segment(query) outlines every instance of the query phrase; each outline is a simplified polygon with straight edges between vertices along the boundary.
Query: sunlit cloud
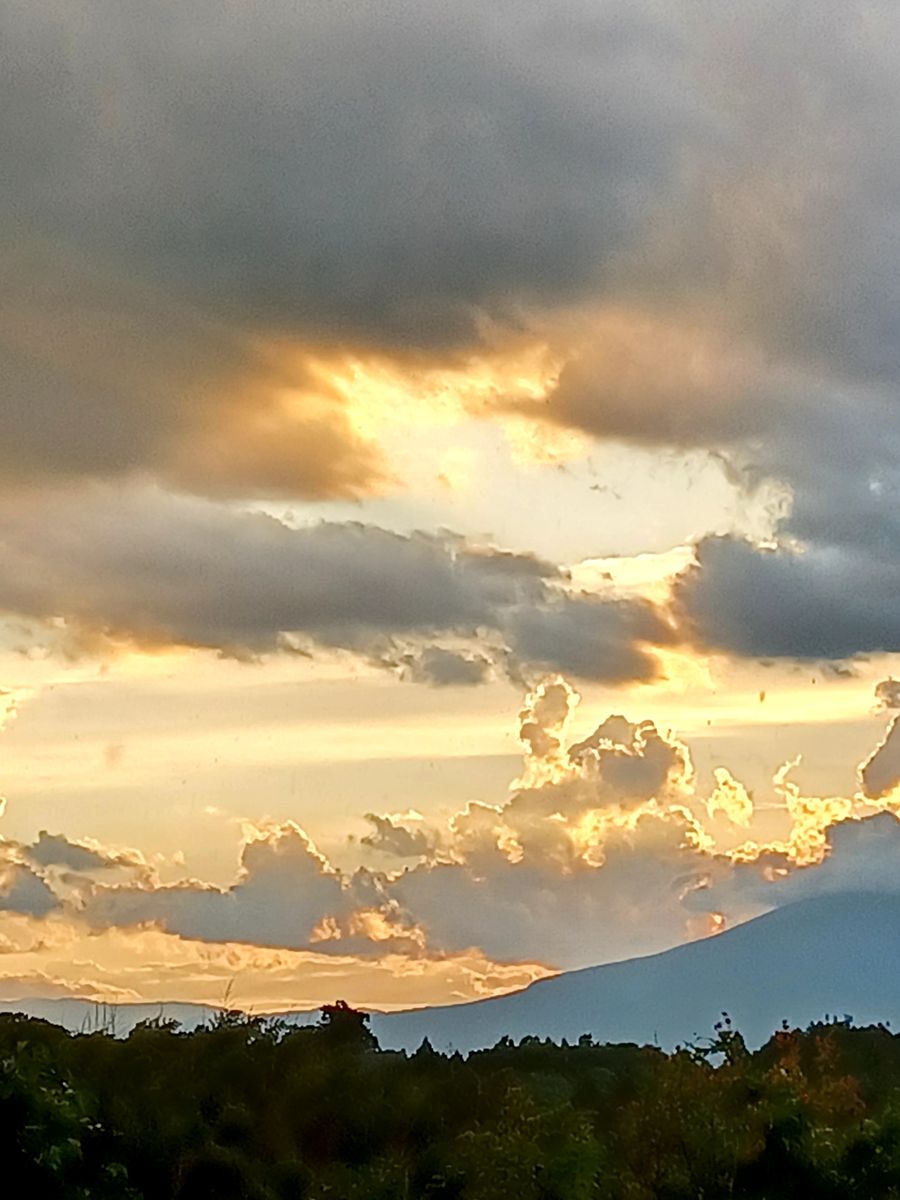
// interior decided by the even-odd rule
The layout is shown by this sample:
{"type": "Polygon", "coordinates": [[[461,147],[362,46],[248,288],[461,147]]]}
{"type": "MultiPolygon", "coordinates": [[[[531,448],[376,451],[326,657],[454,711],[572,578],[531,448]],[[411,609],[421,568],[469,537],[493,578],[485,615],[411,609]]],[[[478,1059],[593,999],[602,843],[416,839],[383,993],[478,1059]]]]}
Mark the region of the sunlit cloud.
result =
{"type": "Polygon", "coordinates": [[[885,819],[897,824],[891,797],[806,795],[792,777],[796,761],[778,768],[772,784],[784,807],[789,832],[784,839],[754,839],[755,804],[744,785],[725,766],[717,770],[712,791],[700,790],[688,746],[652,723],[610,716],[585,738],[573,737],[579,697],[561,677],[547,680],[526,698],[519,717],[524,769],[495,805],[471,802],[441,827],[416,813],[369,814],[365,848],[381,858],[382,868],[344,871],[331,864],[295,822],[244,822],[239,874],[226,886],[188,878],[164,885],[142,855],[44,833],[32,844],[5,843],[0,909],[33,920],[66,921],[101,932],[151,930],[186,943],[248,948],[247,953],[270,952],[370,962],[399,982],[413,962],[428,976],[474,955],[495,964],[542,963],[549,969],[612,960],[636,949],[644,953],[712,932],[780,903],[794,877],[806,893],[822,871],[823,888],[842,876],[832,860],[851,836],[843,830],[885,819]],[[707,925],[696,914],[710,908],[707,925]]]}

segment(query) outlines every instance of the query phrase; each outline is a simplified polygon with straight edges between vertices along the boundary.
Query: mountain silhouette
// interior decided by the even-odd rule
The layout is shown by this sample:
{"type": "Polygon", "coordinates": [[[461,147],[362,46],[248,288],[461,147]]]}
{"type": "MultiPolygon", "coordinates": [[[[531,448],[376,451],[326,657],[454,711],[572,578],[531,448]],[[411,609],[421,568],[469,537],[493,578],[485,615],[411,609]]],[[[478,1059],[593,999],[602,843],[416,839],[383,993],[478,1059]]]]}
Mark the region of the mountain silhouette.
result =
{"type": "MultiPolygon", "coordinates": [[[[783,1022],[802,1027],[826,1016],[851,1017],[856,1024],[886,1023],[900,1030],[900,894],[841,894],[791,904],[722,933],[654,955],[561,974],[505,996],[462,1004],[374,1015],[370,1026],[384,1049],[416,1049],[427,1036],[434,1049],[467,1051],[495,1045],[505,1035],[517,1040],[528,1035],[574,1042],[586,1032],[599,1042],[654,1043],[665,1049],[709,1035],[725,1011],[750,1045],[762,1044],[783,1022]]],[[[213,1008],[183,1003],[98,1006],[82,999],[31,999],[0,1001],[0,1011],[26,1012],[75,1030],[101,1028],[124,1035],[140,1020],[161,1016],[177,1020],[189,1029],[210,1019],[213,1008]]],[[[315,1020],[318,1013],[289,1011],[275,1014],[297,1024],[315,1020]]]]}
{"type": "Polygon", "coordinates": [[[761,1044],[784,1020],[801,1027],[826,1016],[851,1016],[856,1023],[891,1023],[900,1030],[900,895],[843,894],[823,897],[786,906],[720,934],[647,957],[570,972],[537,982],[517,993],[467,1004],[373,1017],[373,1028],[385,1048],[416,1048],[427,1035],[435,1049],[465,1051],[494,1045],[504,1034],[516,1040],[528,1035],[575,1041],[586,1032],[601,1042],[656,1043],[666,1049],[709,1034],[726,1011],[750,1044],[761,1044]]]}

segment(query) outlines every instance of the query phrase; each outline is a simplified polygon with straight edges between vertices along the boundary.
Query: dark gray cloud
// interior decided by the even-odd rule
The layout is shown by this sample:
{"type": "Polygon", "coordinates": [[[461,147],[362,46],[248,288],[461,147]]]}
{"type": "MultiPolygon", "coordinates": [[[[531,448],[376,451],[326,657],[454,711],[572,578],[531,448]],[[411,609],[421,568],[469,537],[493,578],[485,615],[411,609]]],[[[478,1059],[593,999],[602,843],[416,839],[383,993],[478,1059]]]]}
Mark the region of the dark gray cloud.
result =
{"type": "Polygon", "coordinates": [[[658,663],[646,648],[648,644],[664,644],[675,640],[672,630],[652,605],[634,600],[602,600],[596,596],[567,594],[555,597],[552,602],[542,605],[520,606],[511,614],[508,625],[511,644],[522,661],[582,678],[618,682],[653,679],[658,673],[658,663]]]}
{"type": "Polygon", "coordinates": [[[797,551],[787,547],[761,549],[739,538],[720,537],[704,539],[697,548],[697,563],[682,574],[676,583],[676,602],[703,645],[750,656],[841,659],[866,652],[892,652],[900,650],[900,613],[895,602],[900,582],[898,560],[871,555],[864,547],[858,550],[816,543],[797,551]]]}
{"type": "Polygon", "coordinates": [[[402,655],[397,665],[403,677],[417,683],[423,683],[435,687],[468,687],[483,684],[492,678],[494,666],[493,659],[483,654],[460,652],[437,646],[427,646],[420,650],[402,655]]]}
{"type": "Polygon", "coordinates": [[[397,0],[349,9],[319,0],[254,4],[198,0],[187,9],[165,12],[133,1],[100,0],[76,14],[60,0],[7,5],[3,19],[3,159],[13,165],[5,181],[11,217],[151,279],[221,312],[267,326],[314,329],[414,344],[473,338],[481,312],[502,315],[519,301],[573,296],[588,287],[647,215],[698,112],[683,74],[688,32],[651,2],[597,6],[574,0],[552,13],[528,0],[501,0],[488,10],[471,0],[453,6],[397,0]]]}
{"type": "Polygon", "coordinates": [[[148,488],[124,490],[96,487],[27,494],[0,502],[0,611],[45,623],[62,620],[67,628],[46,634],[70,649],[90,649],[106,639],[124,639],[147,645],[184,644],[244,657],[278,651],[306,653],[315,645],[353,651],[383,666],[395,666],[416,681],[447,685],[480,682],[492,664],[501,672],[541,663],[611,682],[652,677],[655,664],[642,644],[661,638],[668,628],[652,607],[640,601],[563,596],[564,574],[537,558],[470,546],[456,535],[397,534],[372,525],[325,523],[295,528],[271,516],[148,488]],[[434,637],[450,634],[464,643],[452,652],[435,645],[434,637]]]}
{"type": "Polygon", "coordinates": [[[810,442],[841,426],[852,432],[847,412],[874,413],[885,398],[896,417],[898,277],[896,236],[900,211],[900,175],[891,149],[897,130],[899,13],[887,0],[868,0],[849,20],[838,0],[750,2],[737,14],[708,4],[666,6],[690,35],[691,93],[717,115],[714,126],[682,144],[683,188],[671,192],[614,297],[615,305],[564,373],[548,408],[550,415],[601,434],[655,443],[719,447],[773,434],[772,426],[799,426],[810,442]]]}
{"type": "Polygon", "coordinates": [[[274,649],[282,632],[301,632],[341,646],[380,633],[416,632],[459,625],[474,626],[491,618],[491,608],[477,587],[477,574],[459,569],[453,546],[427,535],[400,536],[375,527],[327,523],[295,530],[271,516],[238,512],[200,500],[189,500],[150,490],[117,495],[101,489],[81,496],[50,495],[2,507],[4,574],[0,605],[10,611],[38,618],[64,617],[92,629],[144,639],[248,651],[274,649]]]}
{"type": "Polygon", "coordinates": [[[867,3],[848,21],[843,6],[828,3],[750,3],[738,14],[696,6],[690,62],[706,71],[693,85],[719,116],[718,138],[685,144],[685,190],[674,195],[615,290],[600,296],[593,324],[584,318],[583,337],[540,412],[548,419],[604,438],[660,447],[705,448],[723,460],[735,481],[751,490],[766,479],[787,486],[791,509],[778,526],[775,554],[736,543],[704,542],[682,591],[703,642],[741,653],[837,659],[871,651],[900,649],[896,610],[900,545],[900,365],[897,314],[900,310],[900,175],[892,149],[897,132],[899,10],[884,1],[867,3]]]}
{"type": "Polygon", "coordinates": [[[382,484],[383,467],[374,448],[353,432],[341,401],[317,378],[313,379],[301,354],[285,359],[240,327],[166,294],[157,283],[132,275],[123,279],[63,245],[45,245],[25,234],[13,237],[13,249],[1,261],[6,282],[0,328],[2,376],[0,414],[0,468],[5,484],[83,475],[108,477],[150,472],[172,485],[211,495],[357,496],[382,484]]]}
{"type": "Polygon", "coordinates": [[[866,796],[879,800],[894,790],[900,782],[900,717],[894,717],[882,740],[870,756],[859,768],[860,783],[866,796]]]}
{"type": "MultiPolygon", "coordinates": [[[[129,0],[98,0],[76,12],[61,0],[11,0],[0,18],[0,152],[8,166],[0,187],[5,303],[0,325],[0,475],[17,484],[50,476],[148,474],[175,488],[213,496],[359,496],[385,486],[390,469],[355,431],[342,399],[311,374],[305,353],[370,350],[415,362],[495,343],[499,331],[526,330],[569,353],[541,417],[608,439],[712,451],[746,486],[777,479],[794,494],[776,557],[706,543],[681,598],[701,641],[742,652],[835,658],[896,645],[891,564],[900,552],[900,269],[900,175],[895,156],[900,11],[887,0],[868,0],[849,17],[837,0],[751,0],[737,13],[713,0],[567,0],[549,12],[532,0],[455,4],[391,0],[372,6],[200,0],[175,12],[129,0]],[[763,607],[771,588],[789,618],[778,628],[763,607]],[[717,612],[719,596],[735,600],[745,621],[717,612]],[[812,609],[801,623],[797,588],[812,609]]],[[[525,658],[602,677],[640,677],[653,667],[634,646],[655,623],[648,612],[596,610],[575,600],[525,607],[506,628],[525,658]]]]}
{"type": "Polygon", "coordinates": [[[103,852],[71,841],[63,835],[52,835],[42,830],[39,834],[37,840],[26,848],[27,856],[32,863],[42,867],[63,866],[77,872],[108,868],[114,864],[114,860],[103,852]]]}
{"type": "Polygon", "coordinates": [[[123,0],[97,0],[76,12],[62,0],[12,1],[0,17],[0,153],[6,166],[0,189],[1,270],[6,284],[0,331],[0,469],[10,477],[141,472],[205,495],[360,496],[383,484],[384,466],[348,422],[340,401],[303,370],[301,350],[376,348],[408,355],[472,347],[498,328],[521,328],[529,311],[587,296],[610,274],[611,265],[644,226],[673,178],[684,139],[707,122],[684,76],[686,37],[652,0],[597,6],[574,0],[552,14],[529,0],[504,0],[491,6],[398,0],[349,8],[326,2],[200,0],[176,11],[123,0]],[[318,393],[304,408],[295,401],[305,390],[318,393]]]}
{"type": "Polygon", "coordinates": [[[8,862],[0,866],[0,911],[22,914],[40,918],[62,908],[62,903],[53,891],[39,874],[26,864],[18,862],[8,862]]]}
{"type": "Polygon", "coordinates": [[[425,828],[411,828],[392,816],[367,813],[364,819],[373,827],[372,832],[361,838],[361,844],[393,857],[402,858],[423,858],[429,856],[434,848],[434,839],[425,828]]]}

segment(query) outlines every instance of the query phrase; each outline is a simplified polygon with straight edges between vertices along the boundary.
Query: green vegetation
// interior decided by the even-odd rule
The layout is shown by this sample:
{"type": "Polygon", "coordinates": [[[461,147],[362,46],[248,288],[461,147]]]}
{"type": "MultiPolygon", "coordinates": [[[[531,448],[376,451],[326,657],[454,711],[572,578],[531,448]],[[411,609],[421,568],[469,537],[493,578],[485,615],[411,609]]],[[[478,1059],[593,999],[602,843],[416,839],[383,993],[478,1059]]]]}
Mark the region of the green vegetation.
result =
{"type": "Polygon", "coordinates": [[[340,1003],[326,1008],[318,1025],[300,1028],[224,1012],[209,1026],[188,1034],[162,1020],[141,1025],[125,1040],[100,1032],[73,1035],[51,1024],[18,1016],[0,1017],[0,1147],[8,1177],[21,1180],[18,1193],[46,1200],[69,1197],[120,1200],[440,1200],[698,1200],[815,1197],[867,1200],[900,1196],[900,1039],[882,1026],[854,1030],[847,1019],[777,1033],[762,1049],[751,1053],[726,1018],[707,1042],[667,1054],[653,1047],[595,1044],[586,1036],[575,1046],[549,1044],[533,1037],[463,1057],[437,1055],[426,1042],[414,1055],[379,1050],[363,1015],[340,1003]]]}

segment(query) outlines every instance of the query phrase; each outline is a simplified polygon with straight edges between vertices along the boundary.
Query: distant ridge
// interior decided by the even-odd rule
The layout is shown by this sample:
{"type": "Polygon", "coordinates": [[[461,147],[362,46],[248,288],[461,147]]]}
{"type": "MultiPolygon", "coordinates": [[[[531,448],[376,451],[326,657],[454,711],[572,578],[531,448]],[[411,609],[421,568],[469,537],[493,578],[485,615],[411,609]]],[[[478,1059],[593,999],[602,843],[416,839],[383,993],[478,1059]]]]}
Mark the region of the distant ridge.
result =
{"type": "Polygon", "coordinates": [[[216,1011],[213,1007],[189,1003],[136,1003],[106,1004],[78,998],[25,998],[17,1000],[0,1000],[0,1013],[21,1012],[33,1017],[49,1021],[76,1032],[90,1032],[101,1030],[124,1035],[141,1022],[159,1018],[176,1020],[187,1029],[192,1029],[210,1019],[216,1011]]]}
{"type": "Polygon", "coordinates": [[[602,1042],[658,1043],[664,1049],[709,1033],[725,1010],[750,1043],[761,1044],[784,1020],[801,1027],[826,1015],[851,1015],[856,1023],[891,1023],[900,1031],[900,895],[844,894],[789,905],[715,936],[648,957],[576,971],[543,980],[518,993],[468,1004],[373,1017],[374,1030],[385,1048],[416,1048],[426,1035],[436,1049],[464,1051],[491,1046],[506,1034],[516,1040],[528,1035],[575,1041],[585,1032],[602,1042]]]}
{"type": "MultiPolygon", "coordinates": [[[[760,1044],[784,1021],[802,1027],[827,1015],[851,1016],[856,1024],[887,1023],[900,1030],[900,895],[846,894],[819,898],[783,907],[722,934],[647,957],[570,972],[538,982],[515,994],[458,1005],[373,1015],[372,1027],[384,1049],[416,1049],[426,1036],[436,1049],[467,1051],[494,1045],[504,1035],[517,1040],[529,1035],[573,1042],[586,1032],[601,1042],[657,1043],[664,1049],[708,1034],[725,1010],[750,1044],[760,1044]]],[[[102,1028],[124,1035],[138,1022],[163,1015],[191,1029],[211,1018],[216,1008],[188,1003],[101,1005],[78,999],[26,999],[0,1002],[0,1011],[21,1011],[76,1030],[102,1028]]],[[[300,1024],[316,1019],[316,1012],[288,1011],[277,1015],[300,1024]]]]}

